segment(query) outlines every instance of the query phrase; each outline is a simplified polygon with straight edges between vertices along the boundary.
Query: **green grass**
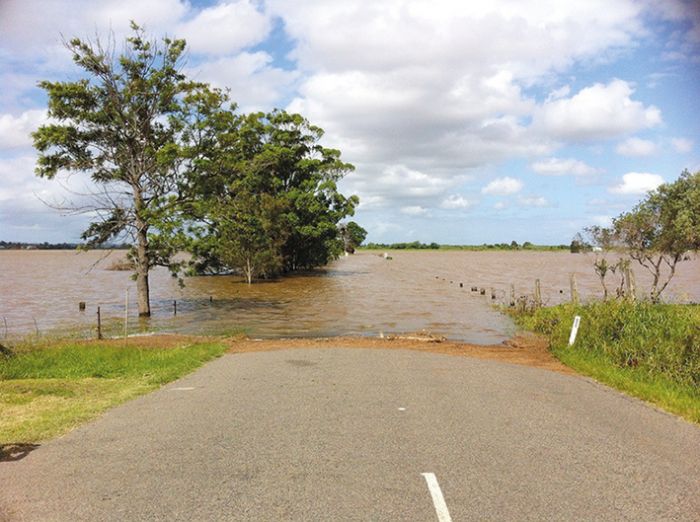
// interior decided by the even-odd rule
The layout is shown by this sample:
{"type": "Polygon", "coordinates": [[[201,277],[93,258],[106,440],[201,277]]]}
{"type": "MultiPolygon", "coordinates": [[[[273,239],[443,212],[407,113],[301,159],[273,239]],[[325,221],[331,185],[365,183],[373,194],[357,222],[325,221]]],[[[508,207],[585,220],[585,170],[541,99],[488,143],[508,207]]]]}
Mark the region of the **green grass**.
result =
{"type": "Polygon", "coordinates": [[[700,308],[696,305],[676,305],[609,301],[577,306],[569,304],[522,312],[512,312],[519,326],[549,337],[552,353],[565,364],[579,372],[700,424],[700,308]],[[567,346],[574,315],[581,315],[581,325],[574,347],[567,346]]]}
{"type": "Polygon", "coordinates": [[[193,370],[205,362],[222,354],[227,348],[222,342],[212,341],[207,342],[166,340],[154,343],[153,339],[140,340],[130,339],[128,345],[112,341],[84,343],[76,342],[44,343],[40,345],[20,345],[14,348],[15,356],[0,359],[0,450],[2,445],[33,443],[63,434],[78,425],[94,418],[107,409],[139,395],[146,393],[193,370]]]}

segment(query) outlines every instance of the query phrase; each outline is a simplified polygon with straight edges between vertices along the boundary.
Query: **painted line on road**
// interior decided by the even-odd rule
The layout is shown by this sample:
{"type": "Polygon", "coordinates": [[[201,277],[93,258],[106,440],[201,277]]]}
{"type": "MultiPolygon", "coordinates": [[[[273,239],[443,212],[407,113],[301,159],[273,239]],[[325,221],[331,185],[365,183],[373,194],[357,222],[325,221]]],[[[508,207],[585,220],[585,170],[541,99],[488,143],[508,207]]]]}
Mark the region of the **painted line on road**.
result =
{"type": "Polygon", "coordinates": [[[452,522],[448,509],[441,490],[436,477],[433,473],[422,473],[422,475],[425,479],[434,504],[435,509],[439,522],[452,522]]]}
{"type": "Polygon", "coordinates": [[[195,390],[195,387],[174,387],[176,388],[171,388],[171,391],[190,391],[195,390]]]}

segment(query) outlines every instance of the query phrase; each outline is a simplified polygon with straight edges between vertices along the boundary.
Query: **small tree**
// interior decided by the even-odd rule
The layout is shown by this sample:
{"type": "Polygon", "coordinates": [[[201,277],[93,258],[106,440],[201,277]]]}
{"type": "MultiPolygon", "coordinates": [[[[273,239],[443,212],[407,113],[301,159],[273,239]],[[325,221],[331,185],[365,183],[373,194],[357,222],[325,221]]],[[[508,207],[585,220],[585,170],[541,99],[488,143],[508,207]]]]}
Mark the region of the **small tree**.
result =
{"type": "MultiPolygon", "coordinates": [[[[650,297],[652,301],[657,302],[675,274],[678,263],[689,258],[689,253],[700,251],[700,172],[694,174],[684,171],[676,182],[664,184],[649,194],[629,212],[624,213],[614,219],[612,228],[591,227],[586,230],[603,249],[617,249],[628,254],[631,259],[636,261],[652,275],[650,297]]],[[[618,268],[622,271],[623,266],[618,263],[618,268]]]]}
{"type": "Polygon", "coordinates": [[[347,223],[339,225],[339,232],[344,244],[344,251],[350,253],[354,253],[355,249],[361,245],[367,236],[367,231],[355,222],[351,221],[347,223]]]}
{"type": "Polygon", "coordinates": [[[98,188],[89,203],[68,209],[96,216],[81,236],[88,246],[95,246],[127,233],[135,243],[130,254],[134,261],[139,315],[150,316],[149,269],[156,264],[168,265],[173,271],[179,267],[171,261],[178,248],[178,239],[182,239],[178,209],[184,172],[178,141],[187,127],[183,97],[204,87],[187,81],[181,70],[185,41],[164,38],[160,44],[146,39],[143,29],[132,23],[133,36],[127,38],[124,52],[116,58],[111,49],[75,38],[66,43],[75,63],[85,74],[85,79],[69,82],[41,82],[40,86],[47,92],[49,115],[55,122],[40,127],[33,135],[35,148],[39,151],[36,174],[52,180],[59,172],[86,172],[98,188]]]}
{"type": "Polygon", "coordinates": [[[240,270],[250,285],[257,277],[274,275],[280,272],[283,262],[280,249],[286,238],[286,231],[283,216],[284,202],[268,194],[255,194],[245,191],[240,191],[211,210],[216,220],[219,237],[214,251],[225,265],[240,270]]]}

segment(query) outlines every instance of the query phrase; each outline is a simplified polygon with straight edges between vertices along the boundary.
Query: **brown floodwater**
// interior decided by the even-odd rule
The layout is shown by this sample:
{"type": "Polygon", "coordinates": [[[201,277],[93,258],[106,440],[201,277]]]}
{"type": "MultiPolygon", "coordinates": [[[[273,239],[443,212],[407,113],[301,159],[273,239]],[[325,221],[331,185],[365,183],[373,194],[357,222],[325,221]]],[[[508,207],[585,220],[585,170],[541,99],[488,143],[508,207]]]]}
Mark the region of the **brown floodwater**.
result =
{"type": "MultiPolygon", "coordinates": [[[[575,272],[583,300],[601,297],[601,286],[593,270],[594,255],[571,254],[567,252],[526,252],[395,251],[389,261],[374,251],[341,258],[320,271],[249,285],[234,276],[213,276],[186,278],[184,289],[163,269],[155,269],[151,277],[152,318],[144,323],[137,320],[135,285],[128,273],[106,269],[125,252],[114,252],[98,263],[106,252],[44,251],[7,251],[0,252],[0,338],[61,330],[94,328],[98,305],[107,324],[123,321],[125,294],[129,288],[129,319],[132,330],[146,329],[188,333],[224,333],[241,327],[253,337],[367,335],[407,333],[425,330],[457,340],[476,343],[499,343],[514,334],[514,324],[490,305],[508,300],[512,283],[518,296],[533,293],[535,279],[540,279],[544,303],[555,304],[569,299],[569,275],[575,272]],[[471,291],[472,286],[486,289],[486,296],[471,291]],[[86,311],[78,311],[78,302],[86,302],[86,311]],[[177,300],[177,315],[173,315],[173,300],[177,300]],[[491,287],[498,299],[491,300],[491,287]]],[[[700,302],[700,258],[681,263],[674,279],[664,294],[666,301],[700,302]]],[[[638,265],[634,269],[640,294],[649,284],[650,276],[638,265]]]]}

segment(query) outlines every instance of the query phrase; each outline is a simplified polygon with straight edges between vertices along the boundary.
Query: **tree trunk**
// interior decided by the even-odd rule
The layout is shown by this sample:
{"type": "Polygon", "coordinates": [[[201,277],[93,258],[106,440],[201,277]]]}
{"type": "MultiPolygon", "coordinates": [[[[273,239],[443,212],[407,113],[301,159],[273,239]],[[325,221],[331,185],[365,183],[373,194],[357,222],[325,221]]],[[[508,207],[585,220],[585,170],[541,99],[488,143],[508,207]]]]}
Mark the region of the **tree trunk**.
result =
{"type": "Polygon", "coordinates": [[[252,284],[253,274],[253,268],[249,256],[246,260],[246,262],[245,273],[248,285],[252,284]]]}
{"type": "Polygon", "coordinates": [[[140,317],[150,317],[151,313],[150,304],[149,277],[149,270],[150,264],[148,248],[148,226],[141,217],[143,206],[142,194],[139,188],[135,187],[134,194],[135,211],[136,233],[137,244],[136,245],[136,272],[137,294],[138,312],[140,317]]]}
{"type": "Polygon", "coordinates": [[[137,246],[136,251],[137,255],[136,266],[136,273],[138,312],[140,317],[148,317],[151,315],[150,304],[149,279],[149,263],[147,246],[147,231],[141,226],[137,234],[137,246]]]}

